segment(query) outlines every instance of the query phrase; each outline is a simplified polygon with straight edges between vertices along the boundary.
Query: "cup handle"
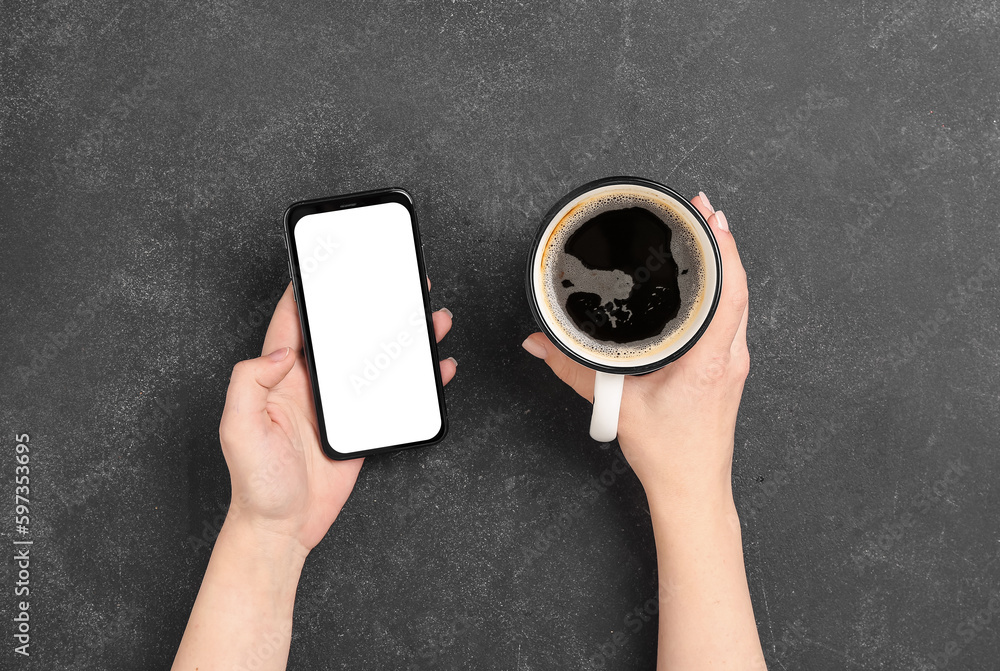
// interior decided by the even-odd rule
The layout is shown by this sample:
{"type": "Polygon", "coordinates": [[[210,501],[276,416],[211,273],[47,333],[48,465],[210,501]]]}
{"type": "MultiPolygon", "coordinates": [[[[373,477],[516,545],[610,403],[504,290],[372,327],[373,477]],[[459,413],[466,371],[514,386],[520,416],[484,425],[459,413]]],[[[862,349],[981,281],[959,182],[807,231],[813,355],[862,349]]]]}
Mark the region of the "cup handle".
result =
{"type": "Polygon", "coordinates": [[[590,430],[590,434],[593,439],[600,442],[609,442],[616,439],[624,379],[623,375],[613,374],[597,371],[595,379],[593,412],[590,430]]]}

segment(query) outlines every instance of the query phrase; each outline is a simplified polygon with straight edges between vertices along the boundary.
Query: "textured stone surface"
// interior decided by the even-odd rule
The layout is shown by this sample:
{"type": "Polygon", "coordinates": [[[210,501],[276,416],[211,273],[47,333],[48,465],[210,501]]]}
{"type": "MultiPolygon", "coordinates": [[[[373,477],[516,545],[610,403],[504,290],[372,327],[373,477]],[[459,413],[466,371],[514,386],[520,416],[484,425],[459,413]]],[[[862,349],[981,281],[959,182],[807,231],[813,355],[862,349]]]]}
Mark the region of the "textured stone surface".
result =
{"type": "Polygon", "coordinates": [[[526,241],[550,203],[579,183],[608,174],[648,175],[691,195],[703,188],[728,214],[751,280],[750,345],[754,361],[737,430],[734,473],[755,610],[772,669],[931,669],[949,649],[951,668],[992,669],[1000,651],[996,619],[969,627],[1000,587],[997,473],[1000,385],[997,83],[1000,12],[986,0],[827,3],[467,2],[248,3],[225,0],[174,5],[103,2],[8,4],[0,41],[0,276],[4,286],[0,481],[12,487],[14,433],[30,433],[32,450],[32,658],[12,656],[13,563],[2,564],[3,668],[166,668],[176,647],[209,554],[194,542],[221,522],[229,489],[216,431],[231,365],[259,350],[264,325],[287,275],[279,215],[292,200],[389,185],[406,186],[416,197],[436,303],[455,312],[455,328],[441,350],[462,364],[447,394],[453,431],[442,446],[369,460],[342,517],[306,564],[289,668],[651,669],[655,654],[655,622],[629,627],[625,617],[655,594],[654,549],[642,492],[630,473],[593,498],[584,489],[619,458],[586,437],[588,408],[518,346],[533,328],[521,284],[526,241]],[[545,534],[554,538],[538,557],[525,554],[545,534]]]}

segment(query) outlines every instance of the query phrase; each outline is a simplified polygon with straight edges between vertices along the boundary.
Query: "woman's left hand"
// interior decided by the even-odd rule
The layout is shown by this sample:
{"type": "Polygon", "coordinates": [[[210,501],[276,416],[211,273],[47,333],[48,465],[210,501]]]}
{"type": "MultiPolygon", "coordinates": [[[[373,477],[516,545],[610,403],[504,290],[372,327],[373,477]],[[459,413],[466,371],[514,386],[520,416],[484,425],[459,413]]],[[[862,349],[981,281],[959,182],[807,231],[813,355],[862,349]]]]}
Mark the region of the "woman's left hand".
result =
{"type": "MultiPolygon", "coordinates": [[[[325,536],[353,489],[364,459],[338,461],[329,459],[321,450],[317,420],[306,364],[302,354],[302,337],[298,313],[290,283],[276,308],[267,331],[261,357],[238,363],[233,370],[220,427],[220,440],[232,481],[232,501],[226,523],[250,527],[256,532],[269,532],[293,541],[296,552],[304,556],[325,536]]],[[[452,326],[451,312],[443,309],[433,313],[434,333],[439,342],[452,326]]],[[[447,384],[457,372],[453,358],[440,362],[443,383],[447,384]]]]}

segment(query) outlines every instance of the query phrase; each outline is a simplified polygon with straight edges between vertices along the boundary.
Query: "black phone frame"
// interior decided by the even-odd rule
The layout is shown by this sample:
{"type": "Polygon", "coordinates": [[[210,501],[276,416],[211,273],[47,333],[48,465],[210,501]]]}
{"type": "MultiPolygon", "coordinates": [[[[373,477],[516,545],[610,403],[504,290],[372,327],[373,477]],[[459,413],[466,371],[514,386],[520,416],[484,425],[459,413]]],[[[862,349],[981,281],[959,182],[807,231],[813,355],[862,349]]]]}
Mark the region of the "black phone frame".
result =
{"type": "Polygon", "coordinates": [[[336,460],[348,460],[376,454],[432,445],[440,442],[446,436],[448,429],[447,414],[430,303],[428,283],[413,198],[405,189],[393,187],[296,202],[289,206],[284,214],[284,231],[289,260],[289,268],[302,331],[303,348],[316,411],[321,445],[324,452],[329,458],[336,460]],[[403,444],[380,447],[356,452],[339,452],[330,444],[326,420],[319,387],[306,304],[302,288],[302,281],[294,235],[294,227],[306,215],[377,205],[384,203],[399,203],[409,211],[419,275],[417,279],[421,287],[441,422],[441,430],[431,439],[403,444]]]}

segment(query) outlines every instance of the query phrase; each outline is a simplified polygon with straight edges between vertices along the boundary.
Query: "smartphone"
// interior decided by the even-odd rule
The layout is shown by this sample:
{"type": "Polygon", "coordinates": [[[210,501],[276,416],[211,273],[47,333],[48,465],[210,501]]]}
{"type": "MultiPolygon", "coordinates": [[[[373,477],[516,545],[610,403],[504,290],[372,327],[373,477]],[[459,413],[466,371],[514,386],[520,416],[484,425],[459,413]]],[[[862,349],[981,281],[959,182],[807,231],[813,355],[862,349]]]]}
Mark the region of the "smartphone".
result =
{"type": "Polygon", "coordinates": [[[328,458],[345,459],[438,443],[447,433],[447,418],[422,251],[412,197],[403,189],[393,188],[293,203],[284,214],[284,226],[294,293],[300,318],[304,349],[318,421],[321,445],[328,458]]]}

